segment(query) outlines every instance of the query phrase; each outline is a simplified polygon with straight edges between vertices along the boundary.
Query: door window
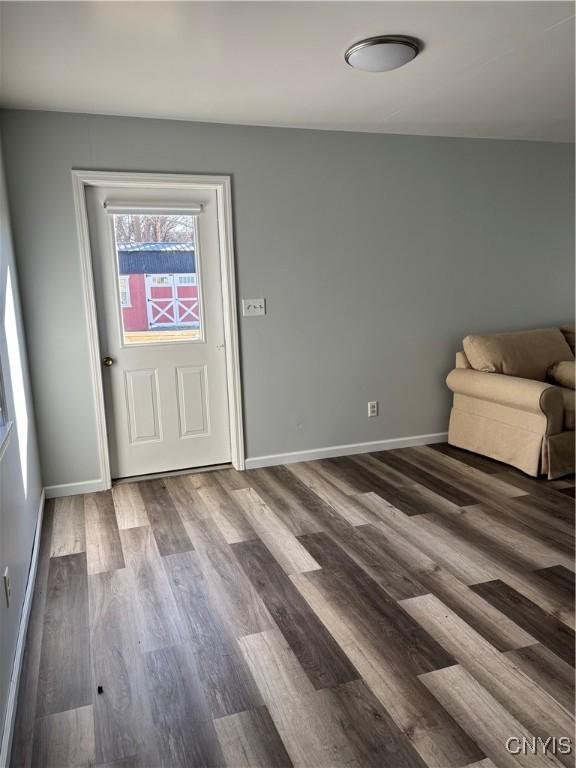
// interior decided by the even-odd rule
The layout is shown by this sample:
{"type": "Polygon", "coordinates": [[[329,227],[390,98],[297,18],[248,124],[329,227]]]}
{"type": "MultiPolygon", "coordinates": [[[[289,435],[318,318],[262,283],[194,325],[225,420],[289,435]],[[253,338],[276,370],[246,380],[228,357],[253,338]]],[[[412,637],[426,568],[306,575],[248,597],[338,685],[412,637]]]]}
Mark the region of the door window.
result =
{"type": "Polygon", "coordinates": [[[197,257],[197,217],[192,215],[158,215],[129,213],[113,215],[118,277],[118,298],[124,345],[193,341],[203,341],[203,329],[197,257]]]}

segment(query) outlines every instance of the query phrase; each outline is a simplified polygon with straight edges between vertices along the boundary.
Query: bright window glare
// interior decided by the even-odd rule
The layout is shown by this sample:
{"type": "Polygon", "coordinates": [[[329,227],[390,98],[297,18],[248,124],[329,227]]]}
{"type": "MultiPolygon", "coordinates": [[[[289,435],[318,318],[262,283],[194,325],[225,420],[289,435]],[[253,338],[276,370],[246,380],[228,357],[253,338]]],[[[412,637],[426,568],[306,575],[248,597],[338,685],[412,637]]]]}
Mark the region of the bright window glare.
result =
{"type": "Polygon", "coordinates": [[[10,270],[8,269],[7,277],[5,311],[4,323],[7,345],[9,369],[13,400],[14,413],[18,438],[20,459],[24,492],[27,496],[27,459],[28,437],[28,417],[23,376],[22,361],[17,326],[15,304],[10,270]]]}

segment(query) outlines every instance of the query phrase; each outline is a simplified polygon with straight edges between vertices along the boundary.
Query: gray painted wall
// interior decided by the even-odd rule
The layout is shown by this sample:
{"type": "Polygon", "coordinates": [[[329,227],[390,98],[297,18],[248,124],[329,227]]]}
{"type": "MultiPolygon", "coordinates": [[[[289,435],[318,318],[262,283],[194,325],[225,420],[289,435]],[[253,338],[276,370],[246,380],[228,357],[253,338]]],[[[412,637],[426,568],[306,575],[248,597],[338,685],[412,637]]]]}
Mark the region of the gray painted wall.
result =
{"type": "Polygon", "coordinates": [[[9,568],[11,579],[11,600],[9,608],[6,607],[3,585],[0,592],[0,740],[3,730],[9,687],[35,532],[41,494],[41,484],[31,395],[28,380],[26,352],[18,291],[18,285],[13,252],[1,154],[0,156],[0,353],[6,396],[8,417],[14,422],[6,450],[0,462],[0,576],[9,568]]]}
{"type": "Polygon", "coordinates": [[[99,475],[70,171],[74,168],[232,174],[239,297],[267,297],[268,316],[241,319],[242,373],[248,457],[446,431],[449,403],[444,379],[463,336],[470,332],[553,325],[571,318],[573,310],[573,147],[561,144],[394,136],[200,124],[171,121],[7,110],[2,116],[8,180],[28,334],[45,485],[90,481],[99,475]],[[367,420],[367,400],[380,400],[380,417],[367,420]]]}

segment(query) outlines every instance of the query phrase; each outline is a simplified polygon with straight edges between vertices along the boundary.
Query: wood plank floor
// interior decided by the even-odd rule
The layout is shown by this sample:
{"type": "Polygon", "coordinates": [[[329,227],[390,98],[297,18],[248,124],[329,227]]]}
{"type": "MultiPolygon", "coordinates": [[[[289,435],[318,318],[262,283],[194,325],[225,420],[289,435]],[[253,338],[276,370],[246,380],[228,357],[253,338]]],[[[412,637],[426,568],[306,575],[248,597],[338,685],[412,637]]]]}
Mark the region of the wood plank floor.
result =
{"type": "Polygon", "coordinates": [[[505,749],[508,738],[572,737],[574,712],[574,477],[551,482],[532,479],[495,462],[441,445],[247,471],[228,470],[119,485],[109,492],[52,501],[46,504],[39,565],[19,694],[11,768],[220,768],[487,768],[515,766],[574,766],[574,755],[543,751],[515,756],[505,749]]]}

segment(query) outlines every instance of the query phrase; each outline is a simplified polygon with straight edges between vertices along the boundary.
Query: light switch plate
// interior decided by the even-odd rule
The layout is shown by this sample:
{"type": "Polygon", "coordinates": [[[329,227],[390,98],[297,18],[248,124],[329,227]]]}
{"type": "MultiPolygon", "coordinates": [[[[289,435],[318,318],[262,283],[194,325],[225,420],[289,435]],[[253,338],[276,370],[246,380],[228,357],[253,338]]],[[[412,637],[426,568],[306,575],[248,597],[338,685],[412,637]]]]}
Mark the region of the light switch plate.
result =
{"type": "Polygon", "coordinates": [[[261,316],[266,314],[266,300],[263,298],[258,298],[254,299],[242,299],[242,310],[243,316],[261,316]]]}

